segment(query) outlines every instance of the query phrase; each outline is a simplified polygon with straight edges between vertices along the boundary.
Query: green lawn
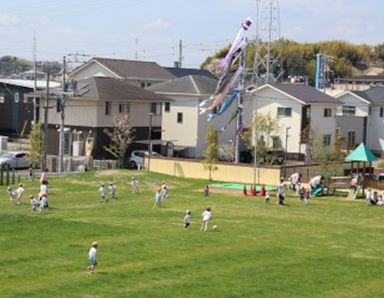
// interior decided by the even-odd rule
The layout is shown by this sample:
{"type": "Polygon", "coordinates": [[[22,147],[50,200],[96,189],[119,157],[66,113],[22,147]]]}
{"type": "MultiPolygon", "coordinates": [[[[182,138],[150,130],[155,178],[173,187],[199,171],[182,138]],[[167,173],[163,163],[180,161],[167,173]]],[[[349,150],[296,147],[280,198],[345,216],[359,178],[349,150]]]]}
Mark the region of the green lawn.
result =
{"type": "MultiPolygon", "coordinates": [[[[0,297],[384,297],[383,224],[384,208],[366,206],[365,201],[347,201],[333,197],[315,198],[306,206],[293,196],[287,196],[288,207],[278,207],[274,196],[270,206],[265,206],[263,199],[218,193],[212,193],[208,199],[201,194],[206,181],[190,180],[140,172],[124,170],[120,171],[103,171],[50,179],[50,210],[42,214],[31,214],[29,205],[16,206],[9,204],[4,186],[0,188],[0,297]],[[100,183],[116,182],[119,199],[106,204],[99,204],[98,189],[100,183]],[[90,244],[94,240],[100,241],[97,272],[94,276],[87,273],[87,256],[90,244]],[[155,187],[166,179],[170,188],[170,198],[163,202],[163,209],[153,208],[155,187]],[[219,231],[200,232],[200,215],[207,204],[213,208],[213,225],[218,225],[219,231]],[[132,175],[136,175],[141,183],[143,194],[131,194],[129,182],[132,175]],[[183,219],[186,209],[192,210],[192,222],[190,230],[183,230],[183,219]]],[[[24,181],[26,186],[25,203],[29,194],[38,192],[38,181],[30,182],[24,181]]]]}

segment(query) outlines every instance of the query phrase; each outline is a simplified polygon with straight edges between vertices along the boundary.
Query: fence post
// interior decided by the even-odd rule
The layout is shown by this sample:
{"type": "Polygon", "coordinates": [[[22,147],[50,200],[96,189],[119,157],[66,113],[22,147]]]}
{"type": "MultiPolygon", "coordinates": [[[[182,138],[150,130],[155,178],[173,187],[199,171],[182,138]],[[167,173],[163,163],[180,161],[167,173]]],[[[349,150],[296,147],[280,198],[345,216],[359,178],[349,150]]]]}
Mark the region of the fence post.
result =
{"type": "Polygon", "coordinates": [[[12,183],[14,186],[15,182],[15,170],[13,167],[12,172],[12,183]]]}
{"type": "Polygon", "coordinates": [[[11,166],[7,165],[6,172],[6,185],[9,185],[10,179],[9,170],[10,172],[10,167],[11,166]]]}

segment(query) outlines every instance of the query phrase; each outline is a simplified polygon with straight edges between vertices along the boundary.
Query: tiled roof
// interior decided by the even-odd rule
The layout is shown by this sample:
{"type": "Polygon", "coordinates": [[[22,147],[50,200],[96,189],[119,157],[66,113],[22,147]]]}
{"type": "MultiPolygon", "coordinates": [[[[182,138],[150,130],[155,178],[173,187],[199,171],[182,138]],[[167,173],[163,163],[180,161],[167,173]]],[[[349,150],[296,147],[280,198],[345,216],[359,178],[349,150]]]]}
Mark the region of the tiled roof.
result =
{"type": "Polygon", "coordinates": [[[194,76],[191,75],[175,79],[165,82],[154,85],[146,89],[156,92],[165,93],[191,94],[196,95],[211,95],[215,90],[217,83],[216,79],[209,78],[205,76],[194,76]]]}
{"type": "Polygon", "coordinates": [[[328,103],[339,104],[340,102],[339,100],[332,97],[320,91],[313,87],[307,85],[301,84],[289,84],[276,83],[272,84],[269,84],[273,87],[305,103],[305,104],[318,103],[328,103]]]}
{"type": "Polygon", "coordinates": [[[167,80],[175,78],[175,76],[155,62],[140,61],[119,59],[101,58],[96,57],[96,58],[91,59],[102,64],[107,68],[121,77],[126,79],[129,78],[155,79],[156,80],[167,80]]]}
{"type": "Polygon", "coordinates": [[[384,104],[384,87],[371,87],[367,90],[361,91],[350,91],[353,93],[373,103],[380,104],[384,104]]]}
{"type": "Polygon", "coordinates": [[[95,99],[103,99],[113,101],[170,101],[166,97],[144,89],[133,85],[128,83],[123,80],[113,78],[103,77],[93,77],[88,79],[78,81],[77,86],[77,97],[95,99]]]}
{"type": "Polygon", "coordinates": [[[200,76],[205,76],[210,78],[217,79],[212,73],[207,70],[203,69],[182,68],[177,67],[165,67],[165,69],[172,73],[175,76],[181,78],[179,77],[189,76],[187,75],[200,76]]]}

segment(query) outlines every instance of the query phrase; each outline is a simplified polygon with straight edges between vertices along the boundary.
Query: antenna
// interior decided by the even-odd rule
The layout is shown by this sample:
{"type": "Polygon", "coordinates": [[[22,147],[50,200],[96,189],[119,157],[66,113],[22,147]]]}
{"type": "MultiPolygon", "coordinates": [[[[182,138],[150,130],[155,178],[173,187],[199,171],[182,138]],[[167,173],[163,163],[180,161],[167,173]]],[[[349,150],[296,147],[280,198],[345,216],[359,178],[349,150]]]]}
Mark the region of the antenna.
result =
{"type": "MultiPolygon", "coordinates": [[[[36,93],[37,87],[37,46],[36,33],[37,32],[33,31],[33,61],[34,79],[34,94],[36,93]]],[[[37,101],[35,96],[33,99],[33,119],[34,123],[37,123],[37,101]]]]}
{"type": "Polygon", "coordinates": [[[136,36],[135,41],[135,48],[134,59],[137,60],[139,59],[138,48],[139,40],[136,36]]]}
{"type": "Polygon", "coordinates": [[[279,80],[283,73],[281,65],[281,55],[280,42],[281,34],[279,0],[256,0],[256,11],[257,15],[256,20],[256,29],[255,52],[254,63],[252,71],[252,82],[258,86],[267,83],[273,83],[279,80]]]}

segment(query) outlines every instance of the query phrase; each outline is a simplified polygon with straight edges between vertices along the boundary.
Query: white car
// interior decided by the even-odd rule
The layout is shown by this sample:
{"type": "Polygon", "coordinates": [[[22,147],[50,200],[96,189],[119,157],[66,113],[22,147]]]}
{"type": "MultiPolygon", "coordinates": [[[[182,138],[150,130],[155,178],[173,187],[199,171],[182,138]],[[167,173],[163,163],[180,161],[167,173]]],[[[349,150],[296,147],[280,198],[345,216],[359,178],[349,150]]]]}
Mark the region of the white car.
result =
{"type": "Polygon", "coordinates": [[[5,164],[5,166],[9,165],[10,168],[28,168],[30,164],[30,163],[26,158],[27,153],[25,152],[9,151],[0,155],[0,166],[5,164]]]}
{"type": "MultiPolygon", "coordinates": [[[[149,153],[147,152],[149,151],[137,150],[132,151],[132,152],[128,162],[129,162],[129,166],[132,168],[143,168],[144,164],[144,157],[148,157],[149,153]]],[[[152,152],[151,155],[152,156],[158,157],[161,156],[160,154],[156,152],[152,152]]]]}

